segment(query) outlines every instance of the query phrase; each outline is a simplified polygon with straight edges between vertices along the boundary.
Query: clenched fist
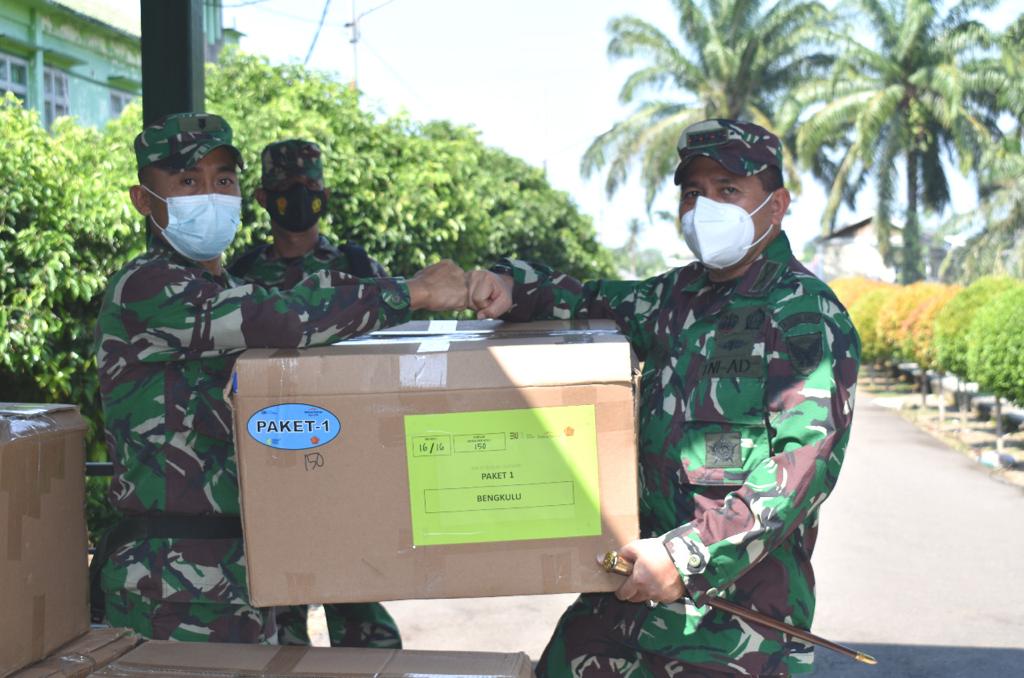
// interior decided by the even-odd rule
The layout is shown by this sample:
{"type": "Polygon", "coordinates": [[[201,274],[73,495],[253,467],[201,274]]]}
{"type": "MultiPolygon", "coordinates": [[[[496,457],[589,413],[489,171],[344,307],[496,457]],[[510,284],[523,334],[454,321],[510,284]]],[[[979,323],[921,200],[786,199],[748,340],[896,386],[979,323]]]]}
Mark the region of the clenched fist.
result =
{"type": "Polygon", "coordinates": [[[466,309],[468,304],[467,274],[451,260],[443,260],[419,271],[408,282],[412,310],[446,311],[466,309]]]}
{"type": "Polygon", "coordinates": [[[508,312],[512,305],[513,280],[510,276],[497,274],[483,270],[475,270],[467,274],[469,293],[469,308],[476,310],[478,319],[497,318],[508,312]]]}

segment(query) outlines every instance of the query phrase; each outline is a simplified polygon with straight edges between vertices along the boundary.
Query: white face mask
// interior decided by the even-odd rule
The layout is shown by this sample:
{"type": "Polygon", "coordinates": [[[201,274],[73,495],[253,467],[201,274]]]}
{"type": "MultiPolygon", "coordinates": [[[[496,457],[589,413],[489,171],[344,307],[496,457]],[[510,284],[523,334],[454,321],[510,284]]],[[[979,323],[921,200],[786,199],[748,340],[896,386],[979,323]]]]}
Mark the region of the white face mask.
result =
{"type": "Polygon", "coordinates": [[[772,231],[771,227],[754,242],[754,226],[751,216],[759,211],[771,198],[773,194],[769,194],[759,206],[749,213],[737,205],[719,202],[698,196],[694,207],[681,216],[683,237],[692,252],[708,268],[720,270],[737,264],[745,255],[747,251],[766,237],[772,231]]]}
{"type": "Polygon", "coordinates": [[[189,196],[175,196],[165,199],[143,185],[144,189],[167,205],[168,217],[167,227],[162,227],[150,216],[156,226],[161,229],[169,244],[186,258],[196,261],[208,261],[219,257],[234,239],[240,220],[241,197],[214,193],[189,196]]]}

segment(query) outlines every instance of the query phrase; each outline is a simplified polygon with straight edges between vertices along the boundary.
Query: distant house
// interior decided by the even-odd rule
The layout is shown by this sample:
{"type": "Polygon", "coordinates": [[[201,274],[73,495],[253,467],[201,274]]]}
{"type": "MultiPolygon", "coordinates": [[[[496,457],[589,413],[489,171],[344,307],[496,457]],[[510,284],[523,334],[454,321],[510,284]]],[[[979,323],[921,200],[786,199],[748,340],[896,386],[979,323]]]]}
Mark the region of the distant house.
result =
{"type": "MultiPolygon", "coordinates": [[[[98,126],[119,114],[129,101],[141,94],[140,3],[136,0],[0,0],[0,93],[11,92],[23,100],[25,106],[36,109],[47,127],[59,116],[72,115],[82,124],[98,126]]],[[[207,36],[206,59],[214,60],[225,42],[237,42],[237,32],[222,27],[222,0],[205,0],[203,21],[207,36]]]]}
{"type": "MultiPolygon", "coordinates": [[[[843,226],[826,235],[813,239],[814,255],[810,268],[825,281],[840,277],[859,276],[890,282],[896,282],[897,274],[895,267],[886,265],[878,248],[879,239],[874,218],[868,218],[843,226]]],[[[922,233],[925,262],[925,277],[936,280],[939,269],[948,249],[948,245],[943,239],[922,233]]],[[[902,246],[902,225],[893,224],[890,245],[896,253],[902,246]]]]}
{"type": "MultiPolygon", "coordinates": [[[[873,218],[868,218],[842,227],[825,236],[820,236],[813,241],[815,252],[811,265],[812,270],[825,280],[850,276],[859,276],[891,282],[896,281],[896,272],[894,268],[886,265],[878,248],[879,240],[873,218]]],[[[902,243],[902,236],[898,228],[894,228],[891,240],[893,248],[899,248],[902,243]]]]}

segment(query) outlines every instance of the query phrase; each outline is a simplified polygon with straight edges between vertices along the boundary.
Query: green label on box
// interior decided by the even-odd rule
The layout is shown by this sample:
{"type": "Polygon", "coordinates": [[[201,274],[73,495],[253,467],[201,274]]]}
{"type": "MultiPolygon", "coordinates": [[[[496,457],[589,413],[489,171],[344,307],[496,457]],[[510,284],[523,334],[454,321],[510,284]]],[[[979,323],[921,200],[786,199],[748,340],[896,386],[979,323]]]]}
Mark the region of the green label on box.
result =
{"type": "Polygon", "coordinates": [[[405,416],[404,420],[407,450],[413,542],[417,546],[590,536],[601,534],[597,451],[594,406],[589,405],[405,416]]]}

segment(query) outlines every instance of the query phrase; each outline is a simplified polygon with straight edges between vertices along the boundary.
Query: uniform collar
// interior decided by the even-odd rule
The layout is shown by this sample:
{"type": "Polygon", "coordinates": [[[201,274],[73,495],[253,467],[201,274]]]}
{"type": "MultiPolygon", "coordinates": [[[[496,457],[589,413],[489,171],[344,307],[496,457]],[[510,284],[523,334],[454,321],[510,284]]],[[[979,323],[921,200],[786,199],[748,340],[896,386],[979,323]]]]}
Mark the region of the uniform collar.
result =
{"type": "Polygon", "coordinates": [[[340,251],[326,236],[321,233],[318,237],[317,241],[313,248],[304,254],[298,257],[292,257],[286,258],[274,256],[273,240],[269,240],[264,243],[261,254],[263,259],[268,260],[294,261],[314,255],[320,252],[326,252],[335,257],[340,256],[340,251]]]}
{"type": "MultiPolygon", "coordinates": [[[[785,232],[780,231],[745,273],[738,279],[719,284],[728,289],[728,295],[735,293],[743,296],[754,297],[764,296],[771,288],[781,272],[785,268],[792,256],[791,247],[785,232]]],[[[693,267],[692,280],[683,288],[685,292],[697,292],[714,284],[710,281],[707,268],[699,262],[695,262],[682,270],[686,271],[693,267]]]]}

